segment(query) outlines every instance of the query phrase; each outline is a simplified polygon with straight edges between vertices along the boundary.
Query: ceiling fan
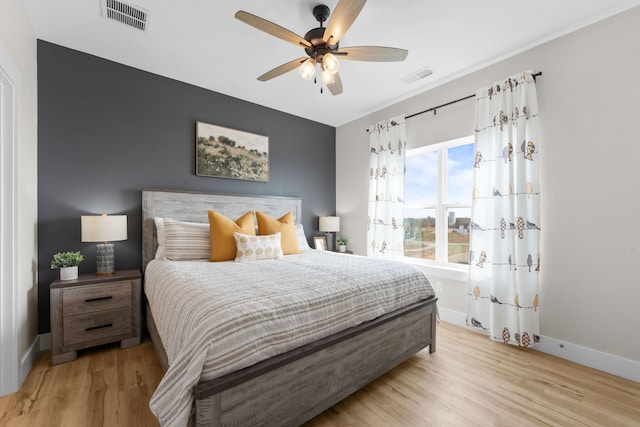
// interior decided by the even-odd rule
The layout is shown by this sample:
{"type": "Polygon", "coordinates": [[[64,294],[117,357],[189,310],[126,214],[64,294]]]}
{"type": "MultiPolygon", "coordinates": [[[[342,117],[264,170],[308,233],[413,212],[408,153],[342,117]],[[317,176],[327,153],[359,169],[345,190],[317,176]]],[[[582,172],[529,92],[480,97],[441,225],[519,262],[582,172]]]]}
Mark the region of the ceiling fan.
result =
{"type": "Polygon", "coordinates": [[[341,77],[338,72],[340,64],[336,57],[347,60],[381,62],[403,61],[408,54],[407,50],[398,48],[375,46],[339,47],[340,40],[353,23],[365,5],[366,0],[340,0],[329,19],[330,9],[325,5],[316,5],[313,10],[313,16],[320,23],[320,27],[314,28],[307,32],[305,36],[301,37],[287,29],[265,19],[241,10],[235,13],[235,18],[271,35],[304,48],[308,57],[301,57],[281,65],[258,77],[259,81],[266,81],[298,68],[300,75],[307,80],[315,79],[317,66],[321,69],[322,82],[334,96],[343,92],[341,77]],[[328,19],[327,26],[323,28],[323,23],[328,19]]]}

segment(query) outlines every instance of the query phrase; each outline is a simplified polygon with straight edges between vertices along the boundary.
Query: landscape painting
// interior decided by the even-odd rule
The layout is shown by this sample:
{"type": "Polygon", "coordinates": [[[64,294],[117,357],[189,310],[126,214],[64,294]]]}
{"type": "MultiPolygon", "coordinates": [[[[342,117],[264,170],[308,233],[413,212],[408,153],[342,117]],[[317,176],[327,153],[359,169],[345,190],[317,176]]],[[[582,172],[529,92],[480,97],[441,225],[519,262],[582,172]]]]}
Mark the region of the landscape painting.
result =
{"type": "Polygon", "coordinates": [[[269,182],[269,164],[268,137],[214,125],[202,122],[196,122],[196,175],[214,177],[247,180],[259,182],[269,182]]]}

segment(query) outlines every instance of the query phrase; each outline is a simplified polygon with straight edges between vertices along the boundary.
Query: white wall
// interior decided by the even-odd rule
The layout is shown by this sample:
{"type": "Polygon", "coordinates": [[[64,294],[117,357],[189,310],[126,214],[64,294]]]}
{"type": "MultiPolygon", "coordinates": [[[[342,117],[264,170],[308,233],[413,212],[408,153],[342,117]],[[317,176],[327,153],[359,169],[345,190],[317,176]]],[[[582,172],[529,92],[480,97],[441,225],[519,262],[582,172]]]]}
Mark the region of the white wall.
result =
{"type": "MultiPolygon", "coordinates": [[[[342,219],[342,233],[349,238],[350,247],[356,254],[365,254],[368,171],[368,134],[364,131],[370,124],[401,114],[409,114],[474,93],[479,88],[518,72],[530,69],[544,72],[537,85],[543,140],[541,148],[542,227],[541,290],[541,334],[558,342],[571,343],[640,363],[640,352],[637,314],[640,303],[640,227],[637,219],[640,213],[640,126],[637,121],[640,116],[640,85],[636,82],[640,72],[640,6],[631,10],[552,41],[337,128],[337,213],[342,219]]],[[[426,114],[407,120],[408,144],[417,146],[473,134],[474,100],[468,100],[439,110],[437,115],[426,114]]],[[[445,311],[466,312],[466,283],[442,279],[444,290],[438,304],[445,311]]]]}
{"type": "Polygon", "coordinates": [[[22,82],[22,95],[19,102],[20,110],[20,118],[18,134],[17,171],[17,220],[18,224],[17,235],[18,242],[17,261],[17,307],[19,330],[14,332],[21,336],[19,353],[22,363],[21,382],[29,369],[33,357],[37,351],[37,283],[36,279],[37,181],[37,71],[36,38],[20,0],[8,0],[2,2],[2,11],[0,15],[0,42],[9,54],[20,71],[22,82]]]}

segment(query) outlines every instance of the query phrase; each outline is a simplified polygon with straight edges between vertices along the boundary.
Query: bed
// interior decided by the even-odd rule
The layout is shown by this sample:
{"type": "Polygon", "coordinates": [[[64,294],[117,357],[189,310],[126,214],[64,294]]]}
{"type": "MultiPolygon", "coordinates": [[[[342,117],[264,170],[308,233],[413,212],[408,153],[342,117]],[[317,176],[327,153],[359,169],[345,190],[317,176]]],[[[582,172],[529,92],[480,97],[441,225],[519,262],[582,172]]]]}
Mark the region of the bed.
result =
{"type": "MultiPolygon", "coordinates": [[[[393,297],[374,304],[368,302],[359,304],[372,306],[375,317],[368,320],[344,319],[355,324],[343,328],[340,323],[346,316],[336,316],[336,324],[321,322],[325,329],[296,338],[295,348],[279,347],[279,342],[256,355],[227,360],[222,338],[220,349],[209,347],[207,359],[197,350],[174,351],[183,343],[175,344],[186,335],[200,336],[203,343],[213,342],[205,328],[194,322],[192,333],[168,325],[179,325],[166,305],[178,307],[176,313],[214,310],[203,302],[209,297],[186,298],[189,292],[199,293],[206,276],[225,278],[244,273],[234,262],[212,263],[190,261],[182,263],[160,262],[154,259],[157,248],[157,234],[154,218],[169,218],[179,221],[206,223],[208,210],[214,210],[234,219],[251,210],[258,210],[277,218],[290,211],[297,222],[301,216],[301,202],[299,198],[221,195],[164,191],[142,191],[143,224],[143,266],[145,270],[146,317],[148,329],[166,374],[152,399],[154,412],[165,410],[162,425],[183,425],[187,422],[199,426],[242,425],[299,425],[330,407],[427,346],[431,354],[435,351],[436,299],[432,290],[414,290],[409,282],[393,297]],[[188,277],[183,292],[174,292],[183,299],[167,302],[158,297],[168,286],[176,281],[174,277],[188,277]],[[189,410],[186,416],[174,417],[167,405],[187,399],[180,404],[181,411],[189,410]],[[183,380],[190,385],[189,378],[194,380],[187,390],[176,392],[172,387],[183,380]],[[182,306],[187,298],[198,301],[198,307],[186,309],[182,306]]],[[[317,263],[334,264],[340,273],[349,277],[348,266],[374,261],[367,258],[305,250],[299,255],[285,256],[285,262],[258,261],[249,268],[262,268],[265,277],[272,267],[274,277],[283,277],[280,264],[284,264],[303,275],[317,263]]],[[[281,292],[284,298],[298,298],[297,293],[283,288],[286,284],[273,280],[274,292],[281,292]]],[[[359,292],[373,295],[378,288],[381,294],[388,293],[381,280],[370,288],[359,288],[359,292]]],[[[330,281],[320,275],[311,285],[314,292],[321,292],[322,284],[330,281]]],[[[394,273],[400,266],[386,266],[394,273]]],[[[245,291],[254,296],[257,288],[245,291]]],[[[221,286],[231,287],[220,278],[221,286]]],[[[219,296],[210,297],[213,305],[219,296]]],[[[360,266],[370,270],[372,264],[360,266]]],[[[330,293],[336,289],[327,284],[330,293]]],[[[238,301],[239,292],[231,301],[238,301]]],[[[225,302],[224,308],[233,306],[225,302]]]]}

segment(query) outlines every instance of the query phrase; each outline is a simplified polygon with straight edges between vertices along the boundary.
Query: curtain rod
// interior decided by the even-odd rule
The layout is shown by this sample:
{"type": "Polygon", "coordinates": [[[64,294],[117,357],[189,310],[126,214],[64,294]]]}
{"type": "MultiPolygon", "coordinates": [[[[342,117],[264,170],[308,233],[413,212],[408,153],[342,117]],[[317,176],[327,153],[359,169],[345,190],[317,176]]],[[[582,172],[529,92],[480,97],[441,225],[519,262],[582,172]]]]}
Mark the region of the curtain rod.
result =
{"type": "MultiPolygon", "coordinates": [[[[406,116],[405,119],[407,119],[429,112],[433,111],[435,116],[438,109],[472,98],[476,96],[476,94],[471,94],[473,95],[466,96],[431,108],[406,116]]],[[[536,81],[536,77],[542,76],[542,71],[532,74],[532,76],[536,81]]],[[[366,131],[369,132],[368,128],[366,131]]]]}
{"type": "MultiPolygon", "coordinates": [[[[452,101],[430,108],[426,110],[422,111],[406,116],[405,119],[408,119],[425,113],[433,111],[435,116],[436,114],[436,110],[449,105],[454,104],[458,102],[472,98],[476,96],[476,94],[473,94],[468,96],[452,101]]],[[[537,77],[542,75],[542,72],[538,72],[538,73],[531,74],[535,81],[537,77]]]]}

